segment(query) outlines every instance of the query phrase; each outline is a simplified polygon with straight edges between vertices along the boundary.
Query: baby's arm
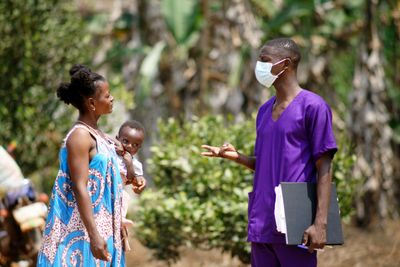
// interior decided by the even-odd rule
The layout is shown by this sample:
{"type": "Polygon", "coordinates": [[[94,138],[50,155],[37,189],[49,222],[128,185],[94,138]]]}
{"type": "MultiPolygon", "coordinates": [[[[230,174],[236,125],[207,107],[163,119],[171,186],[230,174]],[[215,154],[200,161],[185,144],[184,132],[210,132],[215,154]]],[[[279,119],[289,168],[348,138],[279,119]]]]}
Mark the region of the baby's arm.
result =
{"type": "Polygon", "coordinates": [[[132,157],[130,153],[126,152],[125,153],[123,156],[123,161],[126,167],[127,170],[126,181],[127,179],[126,184],[128,184],[132,183],[136,181],[136,177],[134,169],[132,162],[132,157]]]}

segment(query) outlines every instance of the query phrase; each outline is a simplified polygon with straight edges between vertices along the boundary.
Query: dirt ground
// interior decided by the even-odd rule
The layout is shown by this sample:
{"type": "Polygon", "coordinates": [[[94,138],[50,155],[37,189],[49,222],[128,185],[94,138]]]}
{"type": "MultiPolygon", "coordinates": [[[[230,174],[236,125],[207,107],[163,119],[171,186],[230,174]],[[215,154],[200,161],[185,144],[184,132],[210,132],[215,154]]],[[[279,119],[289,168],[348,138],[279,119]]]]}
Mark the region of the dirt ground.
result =
{"type": "MultiPolygon", "coordinates": [[[[344,225],[345,244],[343,246],[328,248],[318,254],[318,267],[400,267],[400,220],[394,221],[387,222],[384,229],[364,230],[359,229],[353,226],[344,225]]],[[[183,249],[180,261],[170,267],[248,267],[249,265],[241,264],[237,259],[233,259],[227,254],[221,254],[218,250],[208,251],[202,251],[194,249],[183,249]]],[[[130,242],[133,246],[133,251],[127,253],[127,266],[163,267],[168,265],[166,263],[154,260],[150,251],[134,239],[130,242]]]]}

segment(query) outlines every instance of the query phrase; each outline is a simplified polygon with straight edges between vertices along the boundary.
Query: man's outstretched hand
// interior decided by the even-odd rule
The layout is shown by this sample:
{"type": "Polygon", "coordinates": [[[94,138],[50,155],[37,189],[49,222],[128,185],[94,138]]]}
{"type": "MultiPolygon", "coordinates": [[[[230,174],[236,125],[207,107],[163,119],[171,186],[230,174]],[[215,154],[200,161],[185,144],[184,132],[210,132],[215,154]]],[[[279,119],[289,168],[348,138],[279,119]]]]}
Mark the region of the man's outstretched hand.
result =
{"type": "Polygon", "coordinates": [[[212,146],[206,145],[202,145],[202,148],[208,150],[201,153],[202,156],[213,157],[217,157],[229,159],[234,161],[238,159],[239,158],[239,154],[234,146],[228,143],[225,143],[225,144],[219,147],[212,146]]]}

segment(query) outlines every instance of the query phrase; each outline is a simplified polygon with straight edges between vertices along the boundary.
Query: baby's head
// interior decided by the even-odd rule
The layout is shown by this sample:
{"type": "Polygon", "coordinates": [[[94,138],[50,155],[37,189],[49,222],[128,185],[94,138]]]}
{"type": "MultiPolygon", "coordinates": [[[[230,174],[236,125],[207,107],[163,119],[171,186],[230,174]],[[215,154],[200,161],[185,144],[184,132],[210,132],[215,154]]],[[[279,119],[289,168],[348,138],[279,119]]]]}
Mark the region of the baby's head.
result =
{"type": "Polygon", "coordinates": [[[131,155],[135,155],[140,148],[144,140],[145,136],[145,130],[142,124],[136,121],[132,120],[128,121],[127,121],[121,125],[117,138],[121,143],[125,151],[129,152],[131,155]]]}

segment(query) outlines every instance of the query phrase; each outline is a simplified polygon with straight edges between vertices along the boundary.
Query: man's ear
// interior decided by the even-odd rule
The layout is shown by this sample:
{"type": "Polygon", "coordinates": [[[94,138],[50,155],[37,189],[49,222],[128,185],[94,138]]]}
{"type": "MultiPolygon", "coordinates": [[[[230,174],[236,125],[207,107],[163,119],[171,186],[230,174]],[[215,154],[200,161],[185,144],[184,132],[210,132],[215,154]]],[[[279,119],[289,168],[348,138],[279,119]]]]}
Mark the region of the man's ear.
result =
{"type": "Polygon", "coordinates": [[[285,67],[289,67],[292,63],[292,60],[290,58],[286,58],[284,61],[284,65],[285,67]]]}

